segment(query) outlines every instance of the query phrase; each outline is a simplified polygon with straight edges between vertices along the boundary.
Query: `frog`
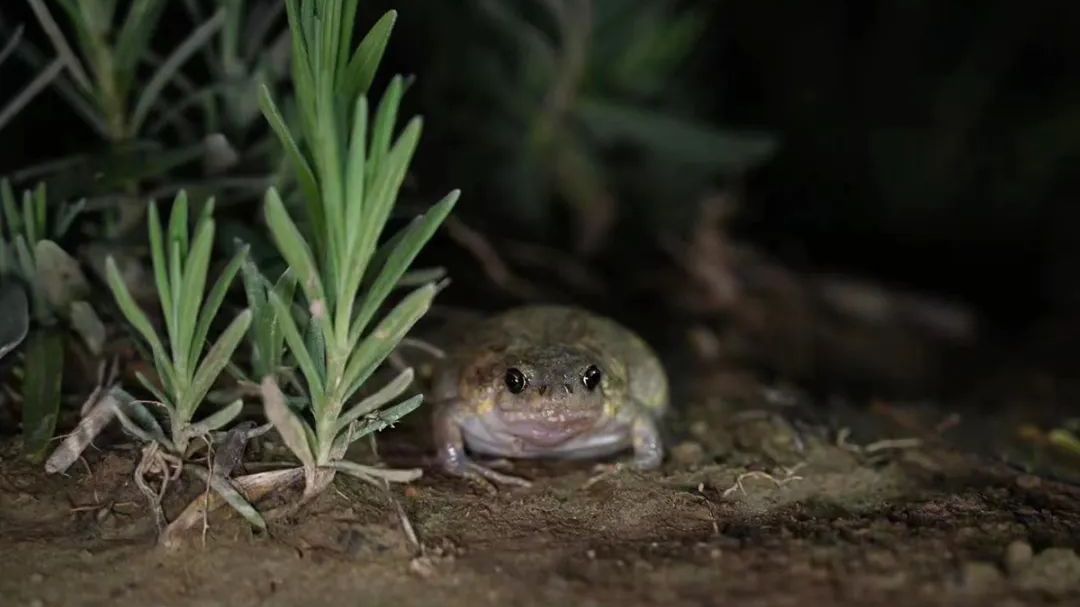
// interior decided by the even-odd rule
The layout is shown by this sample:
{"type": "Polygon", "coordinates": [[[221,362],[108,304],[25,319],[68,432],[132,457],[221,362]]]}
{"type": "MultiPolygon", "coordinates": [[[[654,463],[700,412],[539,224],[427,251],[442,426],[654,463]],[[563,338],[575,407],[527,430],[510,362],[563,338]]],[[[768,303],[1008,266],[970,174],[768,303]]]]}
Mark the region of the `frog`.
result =
{"type": "Polygon", "coordinates": [[[632,450],[632,466],[643,471],[659,468],[665,455],[659,425],[669,407],[668,375],[655,352],[641,337],[616,321],[573,305],[533,304],[513,308],[483,320],[448,348],[432,379],[433,427],[439,465],[449,474],[482,479],[499,484],[530,486],[530,480],[503,473],[474,461],[470,453],[502,459],[596,459],[632,450]]]}

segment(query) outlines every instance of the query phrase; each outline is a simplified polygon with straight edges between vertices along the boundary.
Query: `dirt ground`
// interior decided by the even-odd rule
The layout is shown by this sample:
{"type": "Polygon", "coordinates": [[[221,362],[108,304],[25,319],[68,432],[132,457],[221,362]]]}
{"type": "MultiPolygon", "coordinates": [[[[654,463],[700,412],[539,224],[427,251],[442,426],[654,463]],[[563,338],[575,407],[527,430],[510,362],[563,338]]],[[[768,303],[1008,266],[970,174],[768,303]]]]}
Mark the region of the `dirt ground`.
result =
{"type": "MultiPolygon", "coordinates": [[[[382,490],[340,475],[331,490],[297,514],[271,521],[269,534],[256,534],[235,515],[219,509],[177,550],[155,546],[155,524],[132,480],[136,452],[119,445],[91,453],[65,477],[50,477],[18,457],[14,441],[3,444],[0,460],[0,604],[5,605],[503,605],[853,605],[1080,604],[1080,487],[1027,474],[994,460],[955,449],[944,441],[911,441],[878,422],[876,435],[849,436],[843,421],[826,423],[804,416],[779,393],[719,378],[699,386],[669,424],[671,454],[662,471],[645,474],[587,463],[516,463],[514,472],[537,479],[533,487],[498,490],[443,475],[430,468],[418,483],[393,489],[423,545],[419,551],[406,539],[395,510],[382,490]]],[[[380,443],[385,460],[394,465],[430,465],[424,424],[415,422],[386,435],[380,443]]],[[[195,479],[174,485],[166,512],[173,517],[201,489],[195,479]]],[[[853,421],[882,416],[861,409],[853,421]]],[[[272,445],[261,446],[262,457],[272,459],[272,445]]]]}

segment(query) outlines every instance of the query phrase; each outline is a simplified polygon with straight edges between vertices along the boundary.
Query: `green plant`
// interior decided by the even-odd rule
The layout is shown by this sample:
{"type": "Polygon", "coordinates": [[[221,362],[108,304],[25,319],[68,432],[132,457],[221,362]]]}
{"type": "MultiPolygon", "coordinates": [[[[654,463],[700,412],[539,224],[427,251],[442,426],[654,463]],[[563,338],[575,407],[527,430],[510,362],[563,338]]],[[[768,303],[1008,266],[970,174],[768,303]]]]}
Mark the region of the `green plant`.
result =
{"type": "Polygon", "coordinates": [[[467,138],[484,142],[445,160],[453,171],[470,177],[490,198],[506,202],[484,214],[503,213],[502,223],[516,222],[516,234],[557,234],[580,253],[598,253],[614,243],[607,239],[617,222],[642,234],[683,230],[693,222],[699,200],[715,179],[737,177],[769,158],[776,144],[770,135],[716,126],[695,118],[693,94],[679,75],[701,45],[711,6],[666,0],[472,0],[465,8],[444,8],[446,20],[472,11],[479,31],[464,37],[447,27],[447,36],[465,48],[434,70],[450,81],[432,88],[434,95],[447,95],[446,88],[469,93],[453,110],[463,114],[456,120],[442,123],[443,128],[459,130],[440,134],[443,139],[467,138]],[[570,230],[558,219],[557,205],[562,205],[575,216],[570,230]],[[657,204],[660,199],[684,204],[657,204]]]}
{"type": "Polygon", "coordinates": [[[54,218],[48,213],[46,187],[42,184],[33,191],[25,191],[19,204],[9,182],[0,180],[0,285],[5,303],[0,319],[0,334],[6,336],[0,346],[0,355],[11,352],[26,338],[23,372],[23,420],[24,450],[34,459],[40,458],[53,434],[59,412],[67,335],[70,330],[80,336],[91,354],[100,354],[105,338],[105,329],[89,301],[90,287],[78,263],[56,243],[69,229],[82,208],[82,202],[73,205],[63,204],[54,218]]]}
{"type": "MultiPolygon", "coordinates": [[[[31,86],[51,74],[48,81],[73,110],[109,145],[104,153],[79,153],[23,168],[11,175],[17,182],[46,178],[56,191],[90,197],[107,195],[112,202],[105,225],[120,233],[140,223],[146,211],[141,194],[147,182],[172,178],[172,172],[196,161],[222,157],[222,137],[198,132],[182,114],[170,112],[172,97],[195,90],[195,85],[181,72],[184,65],[208,43],[225,22],[225,13],[220,10],[193,29],[182,42],[160,57],[152,46],[167,0],[133,0],[128,4],[110,0],[58,0],[53,4],[40,0],[26,0],[53,49],[51,53],[43,52],[27,41],[21,41],[12,49],[37,75],[31,86]],[[147,138],[148,124],[156,116],[166,118],[171,138],[147,138]]],[[[161,188],[171,194],[179,189],[170,183],[161,188]]]]}
{"type": "Polygon", "coordinates": [[[252,329],[249,333],[249,340],[251,347],[251,356],[250,360],[251,374],[242,378],[255,385],[260,378],[269,376],[278,377],[282,370],[285,347],[284,337],[276,310],[270,301],[273,297],[290,306],[294,300],[296,284],[295,275],[287,269],[274,283],[270,283],[259,270],[250,257],[241,268],[246,297],[253,315],[252,329]]]}
{"type": "Polygon", "coordinates": [[[160,428],[135,428],[173,453],[184,455],[191,440],[228,424],[240,413],[242,402],[238,400],[195,423],[192,419],[212,386],[230,359],[251,323],[251,311],[245,310],[235,317],[215,343],[204,352],[211,326],[247,252],[243,249],[232,257],[208,293],[206,285],[214,234],[213,201],[207,201],[199,215],[193,234],[189,236],[187,195],[181,192],[174,201],[166,233],[162,230],[156,203],[151,203],[148,222],[153,271],[168,340],[168,349],[128,290],[113,258],[109,256],[106,266],[108,284],[124,316],[148,346],[160,385],[139,374],[140,381],[155,397],[168,418],[169,432],[167,437],[160,428]]]}
{"type": "Polygon", "coordinates": [[[306,236],[293,221],[276,189],[268,191],[264,211],[273,238],[296,278],[306,303],[304,323],[296,321],[289,303],[272,291],[268,297],[277,313],[283,336],[305,381],[306,396],[314,424],[307,423],[285,404],[284,396],[271,376],[262,381],[266,415],[304,466],[306,499],[326,488],[337,470],[367,479],[408,480],[420,472],[388,471],[344,460],[349,443],[385,427],[419,406],[422,397],[417,395],[387,409],[382,408],[399,397],[412,382],[411,368],[350,408],[350,402],[414,324],[427,311],[438,288],[431,282],[415,289],[378,319],[377,315],[417,254],[453,207],[459,193],[454,191],[379,248],[378,244],[420,136],[421,120],[414,117],[395,140],[394,129],[404,85],[401,77],[394,78],[381,99],[370,126],[367,93],[384,50],[396,13],[386,13],[352,52],[351,38],[357,0],[288,0],[287,9],[293,40],[293,78],[300,118],[297,136],[288,129],[267,89],[261,97],[263,111],[287,152],[306,204],[306,236]]]}
{"type": "Polygon", "coordinates": [[[138,81],[137,70],[150,56],[150,43],[167,3],[163,0],[133,0],[121,23],[116,21],[117,0],[57,0],[75,33],[74,45],[67,40],[43,0],[27,0],[66,68],[61,92],[75,110],[104,137],[115,142],[130,140],[136,136],[158,104],[167,86],[175,81],[180,67],[198,51],[224,23],[224,13],[220,11],[195,29],[180,45],[156,65],[153,75],[145,82],[138,81]]]}
{"type": "MultiPolygon", "coordinates": [[[[151,135],[160,132],[179,114],[193,107],[203,109],[202,133],[224,133],[233,145],[242,145],[248,132],[261,124],[258,103],[259,87],[264,84],[273,87],[288,76],[289,44],[288,30],[283,26],[284,4],[277,0],[213,0],[209,3],[224,14],[224,23],[210,42],[202,47],[204,62],[210,77],[206,85],[197,87],[188,93],[154,121],[149,128],[151,135]]],[[[208,18],[202,2],[195,0],[184,0],[183,5],[195,23],[207,22],[208,18]]],[[[261,138],[254,146],[264,147],[261,138]]]]}
{"type": "MultiPolygon", "coordinates": [[[[197,218],[194,231],[189,234],[189,213],[186,193],[182,192],[174,199],[167,231],[163,231],[156,204],[151,202],[147,220],[154,278],[168,340],[168,349],[128,290],[112,256],[106,260],[107,281],[122,313],[149,348],[159,384],[138,373],[138,378],[167,416],[168,434],[152,414],[133,419],[118,405],[113,410],[126,430],[147,443],[142,461],[136,471],[136,481],[152,505],[160,528],[165,519],[159,505],[164,488],[156,492],[148,487],[143,477],[146,472],[157,471],[167,480],[180,472],[169,472],[169,465],[181,468],[193,439],[201,438],[209,445],[211,433],[232,423],[242,411],[242,400],[236,400],[195,422],[194,416],[242,340],[251,323],[251,310],[244,310],[233,319],[213,345],[206,347],[210,330],[231,284],[246,256],[246,248],[239,250],[220,272],[218,278],[207,293],[206,286],[214,235],[213,200],[207,201],[197,218]]],[[[208,483],[256,525],[263,526],[262,519],[223,478],[200,470],[192,469],[206,478],[208,483]]]]}

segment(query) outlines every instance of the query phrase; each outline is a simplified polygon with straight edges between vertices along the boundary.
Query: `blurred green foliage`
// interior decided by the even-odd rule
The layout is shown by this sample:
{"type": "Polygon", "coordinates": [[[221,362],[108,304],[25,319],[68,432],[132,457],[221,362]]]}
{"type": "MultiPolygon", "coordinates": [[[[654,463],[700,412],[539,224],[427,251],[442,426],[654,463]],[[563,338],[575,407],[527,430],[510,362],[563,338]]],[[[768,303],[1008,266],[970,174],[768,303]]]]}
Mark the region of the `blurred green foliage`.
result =
{"type": "Polygon", "coordinates": [[[513,233],[546,240],[587,253],[600,251],[616,226],[645,234],[684,228],[694,216],[701,196],[721,179],[736,179],[768,158],[776,146],[773,136],[747,129],[727,129],[699,118],[694,106],[694,87],[684,76],[695,51],[699,49],[714,8],[706,5],[667,1],[472,0],[454,8],[428,3],[423,17],[413,16],[412,25],[448,52],[434,53],[419,85],[424,105],[446,114],[433,136],[451,152],[422,167],[462,176],[469,191],[476,192],[471,214],[513,233]],[[454,22],[456,29],[439,25],[454,22]]]}
{"type": "MultiPolygon", "coordinates": [[[[699,0],[413,0],[364,0],[359,21],[371,24],[389,8],[404,8],[389,58],[394,71],[418,74],[406,103],[434,118],[405,189],[406,199],[460,184],[466,193],[459,215],[486,235],[536,241],[589,252],[692,225],[702,197],[715,188],[750,183],[737,228],[793,258],[888,274],[899,279],[994,300],[995,280],[972,270],[988,260],[1023,281],[1023,290],[1065,302],[1080,301],[1080,288],[1070,278],[1080,253],[1070,228],[1080,214],[1068,201],[1078,187],[1070,167],[1080,159],[1075,102],[1078,89],[1068,75],[1080,67],[1080,46],[1068,25],[1080,16],[1080,8],[1063,2],[1053,12],[1004,0],[991,0],[977,9],[925,0],[895,4],[847,1],[740,3],[699,0]]],[[[81,152],[84,165],[52,165],[50,188],[61,197],[86,194],[97,207],[134,179],[142,191],[169,197],[182,184],[195,196],[217,195],[223,210],[219,237],[224,243],[259,231],[230,218],[229,204],[251,201],[266,184],[282,182],[281,157],[265,126],[252,118],[253,83],[280,83],[288,53],[280,2],[248,0],[186,0],[169,4],[152,41],[153,52],[134,77],[145,84],[165,58],[220,9],[225,21],[165,89],[140,141],[99,154],[89,129],[26,145],[25,154],[0,150],[4,173],[81,152]],[[220,132],[228,145],[215,148],[239,164],[212,174],[199,164],[212,155],[197,137],[220,132]],[[76,180],[93,191],[66,188],[76,180]]],[[[16,0],[0,8],[6,36],[23,27],[17,51],[4,39],[0,77],[15,84],[0,106],[40,76],[56,55],[28,4],[16,0]],[[35,70],[16,73],[36,48],[35,70]]],[[[4,126],[4,133],[29,133],[58,117],[32,105],[4,126]]],[[[251,242],[259,268],[279,269],[272,245],[251,242]]],[[[46,173],[17,171],[17,186],[28,187],[46,173]]],[[[77,52],[76,35],[62,11],[53,12],[77,52]]],[[[297,118],[293,104],[282,94],[280,106],[287,122],[297,118]]],[[[57,86],[37,96],[55,111],[57,86]]],[[[122,28],[125,3],[118,3],[112,28],[122,28]]]]}
{"type": "Polygon", "coordinates": [[[81,202],[74,205],[62,204],[54,214],[49,212],[46,188],[43,184],[17,198],[8,180],[0,180],[0,299],[5,304],[0,318],[0,356],[10,353],[26,338],[22,369],[22,422],[25,452],[35,458],[41,458],[53,435],[59,414],[62,381],[69,332],[79,336],[87,351],[94,356],[101,355],[107,331],[91,303],[91,289],[78,261],[57,244],[68,232],[82,208],[81,202]]]}

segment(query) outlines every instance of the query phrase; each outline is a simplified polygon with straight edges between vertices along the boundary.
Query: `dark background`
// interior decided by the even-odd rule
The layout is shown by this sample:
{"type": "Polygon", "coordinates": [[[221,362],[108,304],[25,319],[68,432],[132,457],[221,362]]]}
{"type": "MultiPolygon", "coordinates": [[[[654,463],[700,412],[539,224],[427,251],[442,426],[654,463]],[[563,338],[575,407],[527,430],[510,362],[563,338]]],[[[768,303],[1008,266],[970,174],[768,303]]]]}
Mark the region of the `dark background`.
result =
{"type": "MultiPolygon", "coordinates": [[[[641,103],[713,126],[767,132],[778,141],[774,155],[742,176],[712,176],[683,189],[679,170],[656,178],[653,191],[679,191],[663,200],[629,200],[598,263],[657,253],[639,235],[661,230],[677,232],[692,224],[693,210],[710,187],[736,184],[742,199],[733,232],[798,268],[849,272],[889,284],[940,293],[968,302],[1001,329],[1019,329],[1045,318],[1070,318],[1080,292],[1077,288],[1080,142],[1080,6],[1071,2],[801,1],[669,3],[672,11],[696,10],[705,24],[697,41],[658,91],[640,96],[641,103]],[[657,210],[675,217],[669,225],[652,221],[657,210]]],[[[565,233],[575,219],[552,194],[531,208],[519,207],[507,182],[532,183],[509,169],[505,146],[518,135],[495,127],[500,100],[522,82],[491,75],[515,75],[511,44],[473,2],[412,1],[404,3],[363,1],[364,25],[390,6],[401,12],[379,80],[394,72],[419,74],[406,107],[427,117],[411,192],[416,201],[429,200],[452,187],[464,188],[460,216],[488,234],[519,236],[572,251],[565,233]]],[[[100,145],[54,95],[47,92],[2,133],[0,172],[100,145]]],[[[8,22],[27,22],[31,39],[43,40],[23,3],[9,0],[1,9],[8,22]]],[[[10,61],[0,71],[0,89],[9,97],[25,80],[25,70],[10,61]]],[[[161,33],[161,44],[180,39],[191,25],[178,10],[161,33]]],[[[615,2],[636,11],[650,2],[615,2]]]]}

